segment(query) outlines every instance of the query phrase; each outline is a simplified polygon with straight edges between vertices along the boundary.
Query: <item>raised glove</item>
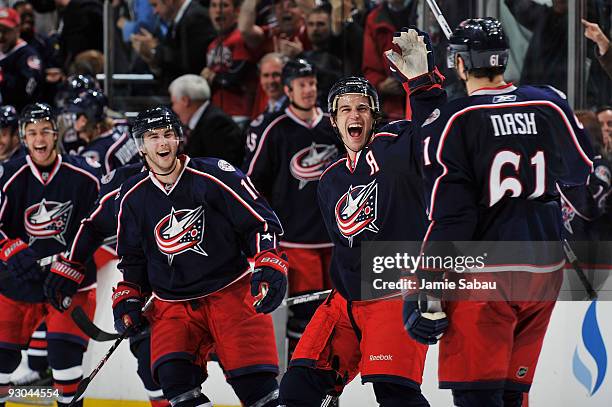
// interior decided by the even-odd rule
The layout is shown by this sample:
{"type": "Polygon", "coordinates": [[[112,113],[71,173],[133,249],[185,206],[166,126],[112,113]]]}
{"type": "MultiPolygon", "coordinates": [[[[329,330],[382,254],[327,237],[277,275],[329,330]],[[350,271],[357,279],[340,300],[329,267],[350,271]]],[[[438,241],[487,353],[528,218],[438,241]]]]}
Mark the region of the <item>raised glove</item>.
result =
{"type": "Polygon", "coordinates": [[[41,279],[43,275],[40,267],[37,262],[37,254],[24,242],[18,238],[16,239],[6,239],[0,243],[1,247],[0,252],[0,259],[7,264],[7,270],[13,274],[19,281],[37,280],[41,279]]]}
{"type": "Polygon", "coordinates": [[[254,305],[255,309],[258,313],[270,313],[282,303],[287,289],[287,273],[288,271],[287,258],[283,253],[280,257],[275,251],[266,251],[258,254],[255,259],[254,271],[251,280],[251,294],[255,299],[254,305]]]}
{"type": "Polygon", "coordinates": [[[128,336],[135,335],[144,324],[145,320],[142,314],[142,309],[144,305],[144,300],[139,286],[129,282],[123,281],[118,283],[116,288],[113,290],[112,303],[115,330],[122,335],[129,329],[128,336]]]}
{"type": "Polygon", "coordinates": [[[57,260],[53,262],[49,274],[48,274],[43,287],[45,295],[53,307],[62,312],[68,309],[71,304],[71,297],[76,293],[78,288],[85,278],[85,268],[81,263],[69,260],[60,254],[57,260]]]}
{"type": "Polygon", "coordinates": [[[428,307],[417,299],[415,296],[404,298],[403,311],[403,318],[404,326],[411,338],[421,343],[429,345],[436,344],[448,327],[449,323],[448,319],[445,313],[441,311],[437,311],[428,307]]]}
{"type": "Polygon", "coordinates": [[[393,43],[399,48],[401,54],[391,49],[384,52],[389,63],[392,74],[403,84],[406,92],[413,93],[430,87],[437,84],[441,84],[444,78],[439,72],[435,65],[433,50],[428,33],[419,30],[415,27],[408,28],[402,28],[402,30],[394,33],[393,43]]]}

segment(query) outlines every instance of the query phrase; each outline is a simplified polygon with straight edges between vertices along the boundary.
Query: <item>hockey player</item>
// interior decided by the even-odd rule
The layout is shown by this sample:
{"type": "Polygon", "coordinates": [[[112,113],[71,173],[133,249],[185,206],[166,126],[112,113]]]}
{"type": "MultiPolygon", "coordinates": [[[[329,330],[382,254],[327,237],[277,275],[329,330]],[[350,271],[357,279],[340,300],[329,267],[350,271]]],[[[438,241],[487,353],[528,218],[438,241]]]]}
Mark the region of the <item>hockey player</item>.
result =
{"type": "MultiPolygon", "coordinates": [[[[401,316],[402,302],[397,293],[391,299],[362,298],[361,260],[360,253],[362,241],[420,241],[424,235],[426,224],[420,160],[420,140],[413,121],[400,121],[389,124],[376,133],[376,123],[382,116],[377,91],[365,78],[349,77],[340,80],[329,90],[328,105],[332,124],[348,154],[330,165],[320,178],[318,189],[319,205],[334,245],[331,272],[335,290],[317,310],[299,342],[281,385],[281,403],[289,407],[319,407],[325,394],[337,393],[360,372],[363,382],[371,382],[379,404],[384,407],[429,406],[420,389],[427,347],[407,337],[403,329],[401,316]]],[[[394,43],[401,48],[402,54],[394,54],[391,62],[403,78],[405,90],[411,94],[415,107],[414,116],[424,118],[435,105],[445,102],[445,94],[440,85],[442,78],[434,67],[430,41],[426,33],[411,30],[396,35],[394,43]]]]}
{"type": "MultiPolygon", "coordinates": [[[[5,388],[10,373],[18,367],[21,357],[20,349],[25,348],[33,331],[44,318],[47,326],[48,361],[51,366],[56,387],[62,390],[62,395],[58,401],[60,407],[70,402],[82,375],[82,357],[89,340],[73,322],[68,313],[62,313],[46,303],[43,288],[46,275],[37,264],[39,259],[65,251],[77,231],[80,222],[91,210],[99,191],[99,182],[92,168],[81,158],[59,155],[56,150],[58,138],[56,122],[49,105],[34,104],[26,107],[22,113],[19,122],[20,136],[28,151],[26,156],[6,163],[2,166],[0,216],[1,231],[0,254],[2,273],[5,277],[0,285],[0,388],[5,388]]],[[[71,289],[65,293],[71,297],[73,305],[80,305],[91,318],[95,307],[95,290],[92,285],[96,268],[91,267],[78,273],[66,273],[60,269],[51,270],[58,278],[65,280],[71,289]]]]}
{"type": "MultiPolygon", "coordinates": [[[[67,254],[59,256],[52,266],[53,269],[75,270],[72,273],[79,273],[83,266],[91,257],[96,249],[103,243],[104,239],[115,235],[117,228],[117,223],[115,215],[114,199],[124,181],[144,170],[143,165],[139,163],[121,167],[102,177],[100,194],[94,209],[88,217],[83,220],[67,254]]],[[[130,337],[130,350],[138,361],[138,368],[137,372],[143,383],[152,407],[165,407],[169,405],[168,401],[164,398],[159,384],[155,382],[151,376],[150,363],[150,330],[146,327],[136,335],[130,337]]],[[[68,286],[70,282],[57,276],[52,272],[47,278],[45,286],[45,294],[56,307],[62,308],[62,299],[71,294],[68,286]]]]}
{"type": "MultiPolygon", "coordinates": [[[[342,147],[341,143],[335,136],[328,118],[316,105],[317,91],[316,72],[314,66],[301,58],[286,62],[282,72],[284,90],[290,105],[282,112],[264,120],[269,124],[264,127],[262,133],[253,139],[258,140],[257,148],[246,159],[244,168],[247,174],[278,214],[285,229],[280,245],[287,255],[291,263],[289,271],[289,295],[293,296],[329,288],[329,268],[332,246],[319,210],[316,204],[316,194],[319,177],[327,165],[333,161],[342,147]]],[[[290,309],[287,333],[290,340],[289,348],[291,352],[318,304],[308,303],[294,306],[290,309]]]]}
{"type": "Polygon", "coordinates": [[[10,105],[0,106],[0,163],[4,162],[12,158],[15,158],[26,154],[19,140],[18,127],[18,116],[15,108],[10,105]]]}
{"type": "MultiPolygon", "coordinates": [[[[465,84],[469,96],[455,100],[433,112],[422,127],[424,173],[431,221],[424,246],[426,256],[430,247],[443,247],[449,241],[538,241],[559,242],[561,235],[561,213],[557,184],[584,184],[592,166],[589,141],[577,124],[564,95],[551,87],[516,86],[505,82],[503,75],[508,61],[508,44],[501,25],[495,18],[465,20],[455,29],[449,42],[449,64],[465,84]]],[[[438,374],[441,388],[452,389],[455,406],[521,407],[522,394],[529,391],[546,329],[562,279],[563,253],[560,249],[534,253],[526,245],[522,253],[528,260],[514,258],[515,266],[487,260],[486,267],[496,266],[504,275],[529,281],[520,292],[533,292],[531,301],[500,300],[496,302],[478,301],[450,301],[443,304],[447,318],[431,321],[431,309],[420,310],[415,301],[405,301],[404,322],[411,336],[425,343],[434,343],[443,331],[442,321],[448,320],[450,324],[440,343],[438,374]]],[[[498,273],[479,273],[484,278],[498,273]]]]}
{"type": "Polygon", "coordinates": [[[267,407],[277,406],[278,389],[275,377],[278,373],[278,361],[271,317],[263,314],[273,311],[282,301],[286,290],[287,264],[278,251],[277,236],[282,230],[277,217],[243,174],[225,161],[216,159],[193,159],[177,153],[182,137],[180,121],[169,108],[159,107],[139,113],[133,128],[133,136],[149,170],[123,182],[118,199],[118,252],[123,279],[118,285],[113,296],[113,311],[117,332],[135,332],[146,316],[151,326],[151,367],[154,377],[161,385],[165,396],[174,407],[209,406],[209,401],[199,390],[204,377],[206,360],[213,347],[226,373],[227,379],[244,405],[267,407]],[[150,294],[154,297],[150,308],[143,317],[144,297],[150,294]],[[246,255],[254,257],[255,271],[251,274],[246,255]]]}
{"type": "Polygon", "coordinates": [[[14,9],[0,6],[0,94],[2,103],[13,105],[19,110],[29,103],[36,101],[42,79],[42,69],[40,56],[36,49],[20,38],[20,17],[14,9]]]}
{"type": "Polygon", "coordinates": [[[100,165],[103,174],[107,174],[115,169],[128,164],[139,162],[137,149],[124,124],[117,125],[106,113],[108,101],[105,95],[100,90],[86,90],[66,103],[60,124],[60,131],[74,131],[80,140],[84,140],[86,144],[79,154],[87,159],[100,165]]]}

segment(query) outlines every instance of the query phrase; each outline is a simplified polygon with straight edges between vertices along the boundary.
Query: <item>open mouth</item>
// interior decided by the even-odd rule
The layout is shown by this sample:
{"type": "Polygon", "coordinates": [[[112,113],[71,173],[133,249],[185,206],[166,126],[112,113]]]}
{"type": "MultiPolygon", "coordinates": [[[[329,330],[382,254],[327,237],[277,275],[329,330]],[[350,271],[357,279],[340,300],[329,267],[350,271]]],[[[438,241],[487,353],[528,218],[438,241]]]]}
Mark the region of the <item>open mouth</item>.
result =
{"type": "Polygon", "coordinates": [[[170,153],[170,151],[164,151],[162,152],[158,152],[157,155],[163,158],[167,157],[170,153]]]}
{"type": "Polygon", "coordinates": [[[362,134],[363,130],[363,126],[359,124],[352,124],[348,126],[348,132],[351,138],[359,138],[362,134]]]}
{"type": "Polygon", "coordinates": [[[39,153],[43,153],[46,152],[47,148],[47,146],[34,146],[33,148],[35,152],[39,153]]]}

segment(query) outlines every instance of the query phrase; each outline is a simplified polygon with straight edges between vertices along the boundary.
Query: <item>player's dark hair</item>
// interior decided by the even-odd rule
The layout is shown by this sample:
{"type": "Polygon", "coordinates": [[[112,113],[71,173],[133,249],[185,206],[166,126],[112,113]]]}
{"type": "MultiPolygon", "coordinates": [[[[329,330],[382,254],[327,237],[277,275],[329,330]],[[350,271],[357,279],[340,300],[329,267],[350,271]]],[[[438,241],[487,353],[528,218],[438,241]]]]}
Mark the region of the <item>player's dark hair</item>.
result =
{"type": "Polygon", "coordinates": [[[612,110],[612,106],[608,105],[598,106],[595,112],[596,115],[598,115],[603,112],[608,110],[612,110]]]}
{"type": "Polygon", "coordinates": [[[505,66],[501,67],[481,68],[475,68],[468,71],[470,75],[472,75],[476,78],[487,78],[491,81],[493,81],[495,77],[499,76],[504,74],[506,67],[505,66]]]}

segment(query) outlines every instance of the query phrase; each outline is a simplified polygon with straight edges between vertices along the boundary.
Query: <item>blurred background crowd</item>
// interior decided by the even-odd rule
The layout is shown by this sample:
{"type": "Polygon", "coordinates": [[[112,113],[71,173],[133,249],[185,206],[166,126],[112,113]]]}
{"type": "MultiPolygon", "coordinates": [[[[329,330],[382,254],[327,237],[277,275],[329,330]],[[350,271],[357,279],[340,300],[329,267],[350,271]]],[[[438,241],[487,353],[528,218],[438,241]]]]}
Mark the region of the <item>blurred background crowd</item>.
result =
{"type": "MultiPolygon", "coordinates": [[[[363,75],[378,89],[387,120],[404,118],[406,97],[400,83],[390,75],[383,52],[391,46],[393,32],[404,26],[415,25],[429,32],[434,43],[437,62],[447,79],[446,85],[452,99],[466,94],[463,87],[446,65],[446,40],[424,0],[111,0],[8,0],[0,11],[0,89],[3,105],[13,105],[18,111],[29,102],[42,101],[61,108],[66,99],[70,80],[81,74],[89,76],[106,96],[106,104],[121,116],[131,117],[144,108],[160,103],[171,105],[189,131],[189,139],[209,139],[190,152],[193,156],[218,154],[218,149],[230,149],[226,157],[241,164],[248,124],[260,114],[279,111],[287,105],[281,79],[282,68],[288,59],[303,58],[317,68],[319,106],[325,110],[327,92],[335,81],[344,75],[363,75]],[[205,103],[206,114],[200,114],[205,103]]],[[[507,78],[519,84],[548,84],[567,94],[573,107],[592,127],[593,138],[604,154],[612,154],[612,53],[609,42],[612,17],[612,2],[604,0],[437,0],[452,28],[465,18],[489,15],[500,18],[510,39],[511,57],[507,78]]]]}

